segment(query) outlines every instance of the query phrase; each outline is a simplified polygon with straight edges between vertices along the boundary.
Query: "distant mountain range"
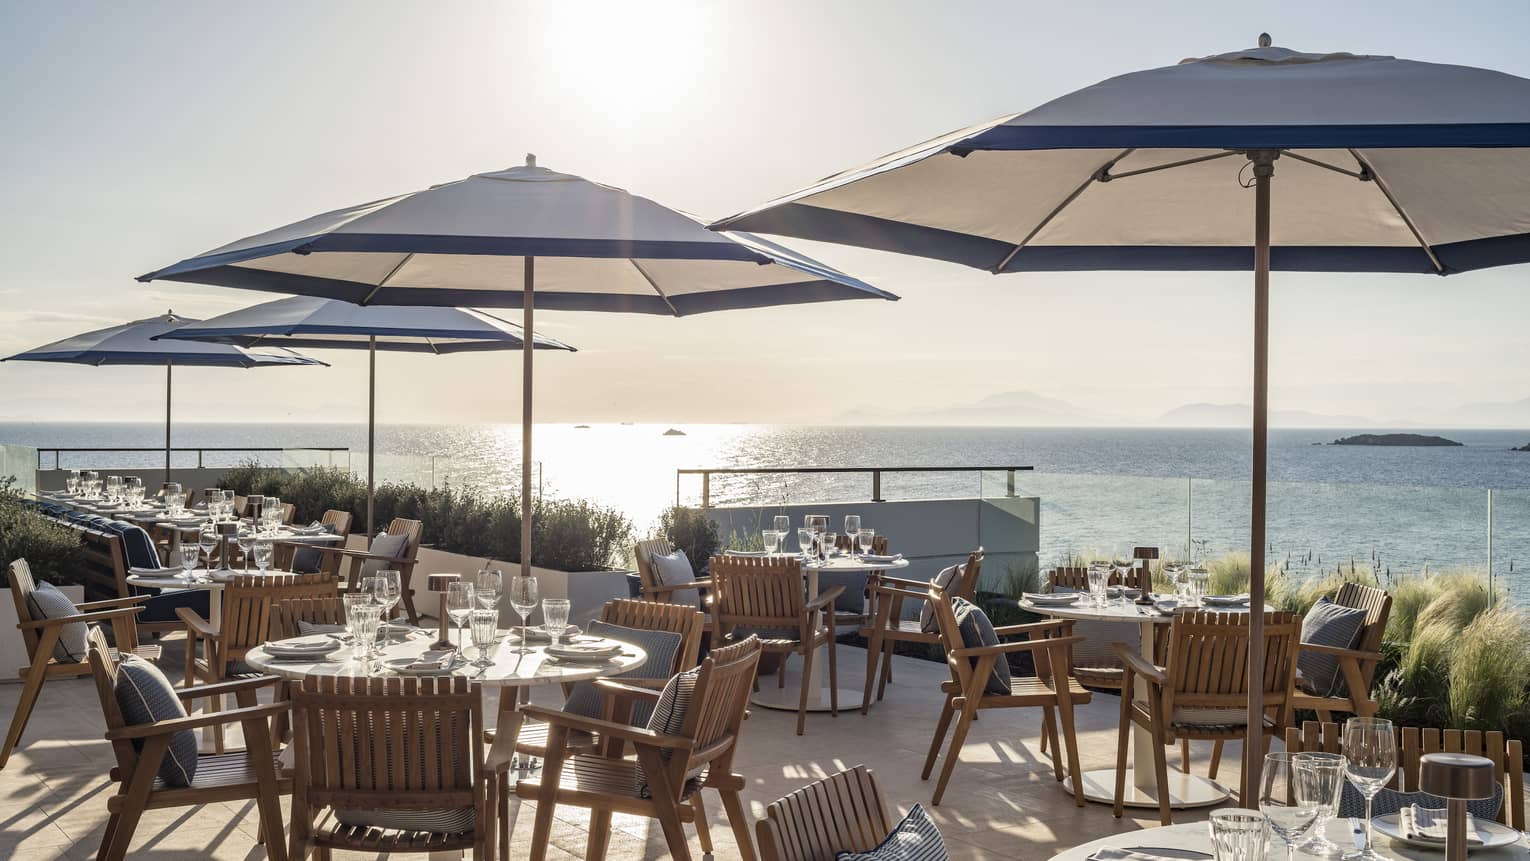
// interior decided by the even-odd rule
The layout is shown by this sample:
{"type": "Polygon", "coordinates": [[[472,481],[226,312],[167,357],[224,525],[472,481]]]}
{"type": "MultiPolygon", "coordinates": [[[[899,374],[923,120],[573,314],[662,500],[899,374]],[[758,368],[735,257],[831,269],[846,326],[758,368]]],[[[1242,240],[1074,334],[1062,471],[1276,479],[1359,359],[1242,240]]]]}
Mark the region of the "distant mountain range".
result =
{"type": "MultiPolygon", "coordinates": [[[[1193,403],[1180,406],[1165,413],[1151,424],[1174,427],[1248,427],[1252,422],[1252,407],[1248,404],[1193,403]]],[[[1329,415],[1299,410],[1273,410],[1268,418],[1272,426],[1307,428],[1354,428],[1379,424],[1376,420],[1357,416],[1329,415]]],[[[1406,426],[1396,422],[1385,422],[1386,427],[1406,426]]]]}

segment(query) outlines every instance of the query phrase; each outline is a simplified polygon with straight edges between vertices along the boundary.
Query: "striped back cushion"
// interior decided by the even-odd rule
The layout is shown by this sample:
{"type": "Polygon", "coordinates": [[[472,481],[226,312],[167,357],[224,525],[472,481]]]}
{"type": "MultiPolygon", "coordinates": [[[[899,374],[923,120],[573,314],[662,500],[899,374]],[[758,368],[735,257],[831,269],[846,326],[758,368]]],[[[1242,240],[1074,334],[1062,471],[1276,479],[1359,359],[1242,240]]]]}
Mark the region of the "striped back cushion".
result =
{"type": "Polygon", "coordinates": [[[155,544],[146,531],[137,525],[121,521],[112,521],[107,524],[107,528],[121,536],[126,562],[129,567],[148,568],[159,568],[161,564],[155,544]]]}
{"type": "Polygon", "coordinates": [[[876,848],[866,852],[841,852],[836,855],[837,861],[943,861],[949,857],[938,829],[920,805],[916,803],[908,814],[876,848]]]}
{"type": "MultiPolygon", "coordinates": [[[[696,668],[674,675],[667,683],[654,707],[646,726],[648,730],[667,735],[676,735],[682,731],[687,714],[690,709],[701,668],[696,668]]],[[[639,791],[642,798],[650,797],[646,776],[640,766],[637,772],[640,782],[639,791]]],[[[695,779],[705,767],[701,766],[685,776],[687,780],[695,779]]],[[[667,763],[672,754],[672,750],[666,749],[660,754],[667,763]]]]}
{"type": "MultiPolygon", "coordinates": [[[[1343,648],[1353,648],[1361,635],[1366,615],[1364,609],[1343,607],[1325,597],[1314,605],[1303,620],[1300,642],[1343,648]]],[[[1336,657],[1303,649],[1298,656],[1298,668],[1305,687],[1317,696],[1334,697],[1347,696],[1348,691],[1336,657]]]]}
{"type": "MultiPolygon", "coordinates": [[[[28,604],[34,619],[59,618],[76,615],[80,612],[74,602],[51,584],[45,581],[37,583],[36,588],[28,597],[28,604]]],[[[86,659],[88,627],[83,621],[64,624],[52,656],[60,662],[78,662],[86,659]]]]}
{"type": "MultiPolygon", "coordinates": [[[[959,580],[961,565],[951,565],[942,570],[931,580],[931,584],[938,585],[944,592],[954,593],[953,584],[959,580]]],[[[937,624],[933,607],[929,601],[925,601],[921,609],[919,620],[921,630],[926,633],[937,633],[937,624]]]]}
{"type": "MultiPolygon", "coordinates": [[[[187,717],[187,713],[168,680],[156,666],[136,656],[128,655],[123,658],[117,670],[114,694],[124,720],[129,725],[143,725],[163,720],[187,717]]],[[[158,776],[167,786],[190,787],[198,766],[196,734],[191,730],[181,730],[172,735],[169,748],[157,769],[158,776]]]]}
{"type": "MultiPolygon", "coordinates": [[[[982,609],[961,598],[954,598],[952,606],[958,625],[963,647],[972,648],[998,645],[1000,641],[990,621],[982,609]]],[[[1012,691],[1012,679],[1007,659],[1003,654],[996,660],[985,686],[985,692],[997,695],[1009,695],[1012,691]]],[[[971,662],[975,666],[979,660],[972,657],[971,662]]]]}
{"type": "MultiPolygon", "coordinates": [[[[628,643],[643,649],[648,656],[644,664],[621,675],[628,678],[659,679],[669,678],[674,670],[675,658],[683,639],[679,633],[631,628],[593,620],[588,626],[587,633],[628,643]]],[[[563,708],[564,712],[597,718],[602,714],[603,698],[590,681],[577,682],[563,708]]],[[[630,724],[634,726],[646,726],[654,709],[654,703],[642,701],[635,704],[630,724]]]]}

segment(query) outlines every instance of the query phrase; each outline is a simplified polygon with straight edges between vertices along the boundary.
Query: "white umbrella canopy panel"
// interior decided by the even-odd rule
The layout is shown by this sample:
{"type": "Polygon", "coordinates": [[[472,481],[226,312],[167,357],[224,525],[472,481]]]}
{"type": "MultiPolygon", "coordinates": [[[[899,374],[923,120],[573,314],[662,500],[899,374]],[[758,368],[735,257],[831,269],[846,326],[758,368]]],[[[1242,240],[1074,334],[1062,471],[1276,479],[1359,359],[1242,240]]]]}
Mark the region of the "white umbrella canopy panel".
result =
{"type": "MultiPolygon", "coordinates": [[[[289,296],[174,329],[158,338],[233,343],[248,347],[267,345],[316,349],[366,349],[369,353],[368,372],[367,536],[373,533],[375,500],[376,351],[442,354],[523,349],[522,331],[513,324],[479,310],[449,307],[363,306],[337,300],[305,296],[289,296]]],[[[571,346],[544,336],[535,336],[535,349],[576,350],[571,346]]]]}
{"type": "Polygon", "coordinates": [[[104,366],[111,365],[164,366],[166,370],[165,423],[165,480],[170,481],[171,442],[172,375],[174,366],[227,367],[245,368],[320,365],[324,363],[283,348],[252,350],[236,345],[190,342],[158,342],[156,338],[200,321],[176,315],[173,311],[166,314],[79,334],[5,358],[0,361],[40,361],[104,366]]]}
{"type": "MultiPolygon", "coordinates": [[[[1271,270],[1450,274],[1530,261],[1530,80],[1490,70],[1346,53],[1304,53],[1273,46],[1263,34],[1257,47],[1114,77],[1029,110],[970,127],[903,150],[712,225],[715,229],[757,231],[926,256],[998,272],[1092,270],[1253,271],[1255,289],[1251,532],[1251,601],[1262,607],[1264,577],[1268,375],[1268,289],[1271,270]]],[[[1260,770],[1257,722],[1251,721],[1244,766],[1244,792],[1251,792],[1260,770]]],[[[1262,678],[1262,616],[1253,613],[1248,665],[1250,678],[1262,678]]],[[[1260,685],[1251,684],[1248,713],[1262,714],[1260,685]]]]}
{"type": "MultiPolygon", "coordinates": [[[[614,187],[537,166],[532,155],[526,164],[320,215],[243,239],[138,278],[142,281],[173,280],[336,299],[363,305],[432,305],[522,308],[524,332],[534,333],[534,308],[682,316],[713,311],[851,299],[895,299],[899,298],[758,236],[710,231],[700,219],[614,187]]],[[[521,571],[531,572],[530,492],[533,373],[531,341],[523,347],[521,571]]]]}

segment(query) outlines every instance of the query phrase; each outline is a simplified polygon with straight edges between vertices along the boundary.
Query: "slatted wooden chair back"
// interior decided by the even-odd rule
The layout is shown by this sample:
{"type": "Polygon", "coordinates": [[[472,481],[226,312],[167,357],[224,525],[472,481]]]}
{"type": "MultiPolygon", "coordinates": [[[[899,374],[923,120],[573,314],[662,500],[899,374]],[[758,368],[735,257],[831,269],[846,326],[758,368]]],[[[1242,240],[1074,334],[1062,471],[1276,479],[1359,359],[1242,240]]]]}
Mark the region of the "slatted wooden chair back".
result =
{"type": "MultiPolygon", "coordinates": [[[[92,625],[87,636],[88,661],[90,665],[107,732],[120,729],[126,725],[115,694],[116,682],[119,664],[100,627],[92,625]]],[[[112,741],[113,752],[117,761],[117,774],[131,775],[138,759],[138,752],[130,739],[117,739],[112,741]]]]}
{"type": "Polygon", "coordinates": [[[308,677],[293,693],[295,764],[294,823],[300,818],[299,803],[310,812],[327,805],[340,809],[436,809],[476,806],[475,782],[480,764],[479,741],[484,734],[482,697],[466,678],[374,678],[308,677]]]}
{"type": "Polygon", "coordinates": [[[248,497],[235,494],[233,506],[233,510],[238,513],[240,517],[248,516],[248,497]]]}
{"type": "MultiPolygon", "coordinates": [[[[854,543],[854,539],[850,535],[839,533],[836,537],[836,548],[842,552],[861,553],[858,545],[854,543]]],[[[873,537],[872,547],[869,553],[875,555],[888,555],[888,539],[886,535],[878,534],[873,537]]]]}
{"type": "MultiPolygon", "coordinates": [[[[642,587],[647,590],[660,584],[651,560],[654,555],[665,555],[672,552],[672,546],[667,538],[661,536],[639,541],[634,545],[634,557],[642,587]]],[[[664,597],[657,599],[668,603],[669,595],[661,593],[664,597]]]]}
{"type": "MultiPolygon", "coordinates": [[[[1178,613],[1172,622],[1167,657],[1168,687],[1166,708],[1235,709],[1246,707],[1249,684],[1247,662],[1250,633],[1248,614],[1204,611],[1178,613]]],[[[1264,625],[1264,703],[1267,708],[1288,707],[1294,686],[1297,651],[1299,646],[1301,619],[1295,613],[1266,613],[1264,625]]]]}
{"type": "Polygon", "coordinates": [[[969,601],[975,601],[981,573],[981,569],[985,554],[983,548],[979,547],[970,554],[961,571],[961,577],[958,588],[953,591],[953,596],[962,598],[969,601]]]}
{"type": "Polygon", "coordinates": [[[293,523],[295,515],[295,503],[283,502],[280,507],[280,521],[282,524],[289,525],[293,523]]]}
{"type": "MultiPolygon", "coordinates": [[[[1051,570],[1048,575],[1049,583],[1054,591],[1060,588],[1088,592],[1088,567],[1061,566],[1051,570]]],[[[1138,565],[1128,575],[1125,583],[1113,567],[1108,579],[1108,585],[1117,586],[1124,585],[1129,588],[1150,589],[1150,575],[1145,565],[1138,565]]]]}
{"type": "MultiPolygon", "coordinates": [[[[21,624],[34,621],[29,598],[36,589],[36,584],[28,563],[25,559],[18,559],[11,562],[9,566],[10,590],[15,606],[17,619],[21,624]]],[[[39,642],[39,628],[23,627],[21,631],[29,661],[35,657],[39,642]]]]}
{"type": "MultiPolygon", "coordinates": [[[[1503,802],[1497,818],[1499,822],[1520,830],[1525,828],[1524,748],[1521,740],[1508,738],[1504,732],[1411,727],[1396,727],[1398,768],[1389,786],[1402,791],[1414,791],[1420,788],[1421,756],[1435,752],[1463,753],[1485,757],[1493,762],[1495,778],[1503,788],[1503,802]]],[[[1341,723],[1306,721],[1299,727],[1287,727],[1285,735],[1286,748],[1293,752],[1312,752],[1343,753],[1341,723]]]]}
{"type": "Polygon", "coordinates": [[[349,536],[353,525],[353,514],[348,511],[331,509],[325,511],[320,520],[321,525],[333,527],[336,535],[349,536]]]}
{"type": "Polygon", "coordinates": [[[269,630],[271,639],[285,639],[302,635],[298,622],[321,625],[343,625],[347,624],[343,599],[337,595],[323,597],[291,598],[280,599],[271,603],[269,630]]]}
{"type": "Polygon", "coordinates": [[[932,582],[928,591],[928,602],[933,609],[941,645],[946,655],[946,659],[953,681],[957,683],[960,690],[968,690],[974,670],[970,661],[953,655],[955,651],[964,645],[961,637],[953,603],[955,596],[932,582]]]}
{"type": "MultiPolygon", "coordinates": [[[[1362,631],[1356,648],[1361,651],[1377,653],[1381,651],[1384,636],[1392,605],[1392,597],[1383,589],[1356,583],[1344,583],[1334,597],[1334,602],[1340,606],[1364,610],[1366,614],[1362,631]]],[[[1362,661],[1361,672],[1368,692],[1377,666],[1376,662],[1362,661]]]]}
{"type": "Polygon", "coordinates": [[[796,629],[802,625],[805,589],[800,561],[794,557],[782,556],[756,557],[718,555],[712,558],[710,569],[713,582],[713,614],[719,627],[726,631],[735,626],[796,629]]]}
{"type": "Polygon", "coordinates": [[[733,756],[741,726],[744,721],[762,649],[758,637],[750,636],[737,643],[713,649],[702,663],[694,692],[679,735],[693,740],[688,757],[675,756],[670,759],[670,785],[679,793],[684,789],[684,775],[704,766],[719,774],[731,774],[733,756]]]}
{"type": "Polygon", "coordinates": [[[876,847],[892,830],[879,785],[873,773],[862,764],[800,788],[766,807],[765,817],[756,823],[757,842],[762,861],[833,861],[839,852],[866,852],[876,847]]]}
{"type": "Polygon", "coordinates": [[[254,575],[235,575],[225,586],[224,590],[218,651],[223,662],[241,659],[249,649],[269,639],[272,604],[289,598],[316,598],[334,596],[338,594],[338,581],[331,575],[317,574],[254,575]]]}
{"type": "Polygon", "coordinates": [[[676,653],[675,662],[670,669],[671,674],[692,668],[698,665],[700,646],[706,626],[705,615],[690,606],[629,599],[617,599],[607,602],[602,608],[600,619],[604,623],[637,629],[672,632],[681,635],[681,647],[676,653]]]}

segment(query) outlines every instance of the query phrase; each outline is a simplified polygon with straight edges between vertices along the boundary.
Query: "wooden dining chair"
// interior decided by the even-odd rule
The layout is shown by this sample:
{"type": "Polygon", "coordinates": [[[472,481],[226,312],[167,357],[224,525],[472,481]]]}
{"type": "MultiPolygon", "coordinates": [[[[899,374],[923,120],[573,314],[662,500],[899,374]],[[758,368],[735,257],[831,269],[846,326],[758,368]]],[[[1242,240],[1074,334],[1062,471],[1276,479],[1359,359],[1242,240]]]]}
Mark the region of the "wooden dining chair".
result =
{"type": "Polygon", "coordinates": [[[1336,659],[1343,684],[1337,691],[1318,691],[1306,686],[1303,679],[1298,678],[1294,699],[1295,709],[1315,711],[1320,721],[1330,721],[1334,712],[1373,717],[1380,708],[1370,693],[1376,670],[1382,658],[1381,649],[1392,605],[1392,597],[1383,589],[1356,583],[1344,583],[1332,599],[1338,606],[1365,610],[1365,617],[1355,649],[1302,642],[1300,649],[1304,653],[1325,655],[1336,659]]]}
{"type": "MultiPolygon", "coordinates": [[[[331,597],[337,595],[338,583],[334,578],[323,574],[291,575],[237,575],[228,579],[223,591],[221,620],[216,626],[188,608],[179,608],[177,612],[186,628],[185,684],[217,684],[227,680],[264,675],[244,663],[245,653],[270,639],[271,605],[285,599],[331,597]]],[[[214,726],[215,751],[222,753],[224,740],[221,727],[214,726]]],[[[215,697],[208,701],[209,708],[215,711],[221,708],[221,698],[215,697]]]]}
{"type": "Polygon", "coordinates": [[[773,802],[766,807],[765,818],[756,822],[756,835],[761,861],[834,861],[840,852],[866,852],[875,848],[886,838],[893,828],[886,811],[880,788],[873,772],[861,764],[805,786],[773,802]]]}
{"type": "MultiPolygon", "coordinates": [[[[109,623],[116,643],[129,652],[151,661],[157,661],[161,651],[159,644],[139,645],[135,620],[149,596],[128,597],[76,604],[76,614],[48,618],[34,612],[32,596],[38,588],[26,559],[18,559],[9,564],[9,587],[29,665],[17,671],[23,683],[3,745],[0,749],[0,768],[4,767],[19,742],[38,701],[44,682],[56,678],[75,678],[90,675],[91,669],[87,654],[82,650],[75,656],[61,655],[60,640],[69,625],[87,626],[109,623]]],[[[111,650],[113,660],[117,659],[117,650],[111,650]]]]}
{"type": "Polygon", "coordinates": [[[496,776],[509,768],[513,757],[507,741],[484,750],[479,741],[484,731],[483,697],[467,678],[401,678],[307,677],[293,692],[295,775],[290,828],[292,859],[302,861],[312,853],[325,860],[336,850],[377,854],[470,851],[473,859],[492,858],[496,823],[496,776]]]}
{"type": "MultiPolygon", "coordinates": [[[[331,509],[325,511],[320,520],[320,525],[329,528],[330,532],[342,539],[329,545],[317,545],[311,542],[293,541],[275,541],[274,567],[283,570],[295,570],[294,561],[303,561],[305,557],[320,572],[339,577],[343,555],[336,553],[326,553],[316,548],[321,546],[344,547],[352,529],[353,515],[350,511],[331,509]]],[[[313,568],[298,573],[312,573],[313,568]]]]}
{"type": "MultiPolygon", "coordinates": [[[[681,591],[699,591],[702,598],[702,606],[707,607],[709,600],[708,596],[713,581],[707,577],[698,577],[692,583],[663,583],[651,559],[657,555],[665,555],[674,552],[673,545],[663,536],[638,541],[634,546],[634,558],[639,577],[640,595],[646,600],[674,604],[674,593],[681,591]]],[[[693,566],[697,560],[690,560],[693,566]]]]}
{"type": "MultiPolygon", "coordinates": [[[[1209,776],[1215,779],[1225,741],[1245,738],[1250,717],[1246,711],[1249,683],[1247,660],[1250,632],[1248,614],[1194,611],[1177,614],[1171,624],[1165,666],[1155,666],[1125,644],[1117,644],[1116,651],[1124,665],[1124,690],[1133,690],[1138,676],[1148,685],[1147,701],[1129,695],[1121,698],[1115,788],[1115,816],[1122,816],[1131,727],[1135,724],[1153,736],[1154,767],[1162,825],[1172,824],[1164,747],[1178,740],[1212,740],[1214,744],[1209,776]]],[[[1265,746],[1291,724],[1300,618],[1291,613],[1266,613],[1264,627],[1264,715],[1259,716],[1265,746]]]]}
{"type": "MultiPolygon", "coordinates": [[[[1496,821],[1522,831],[1526,828],[1524,769],[1524,748],[1521,740],[1509,738],[1500,730],[1485,731],[1411,727],[1395,727],[1398,756],[1397,770],[1388,785],[1393,789],[1408,792],[1420,790],[1420,760],[1423,755],[1437,752],[1460,753],[1484,757],[1492,761],[1496,781],[1503,787],[1503,801],[1496,821]]],[[[1300,727],[1292,726],[1285,729],[1285,745],[1289,752],[1321,752],[1343,754],[1342,723],[1306,721],[1300,727]]]]}
{"type": "Polygon", "coordinates": [[[867,667],[861,714],[866,714],[871,706],[873,683],[876,687],[876,700],[881,701],[891,680],[892,660],[896,646],[900,643],[940,644],[940,635],[932,618],[922,613],[918,619],[902,619],[904,600],[922,602],[927,601],[929,585],[942,585],[943,592],[950,598],[974,599],[985,551],[980,547],[970,554],[964,563],[945,570],[927,582],[892,577],[884,573],[868,585],[871,598],[871,621],[858,632],[867,642],[867,667]],[[937,583],[948,571],[950,575],[944,584],[937,583]]]}
{"type": "Polygon", "coordinates": [[[235,710],[159,720],[149,723],[127,724],[117,694],[121,664],[99,628],[90,633],[89,662],[116,762],[110,776],[118,791],[106,801],[109,817],[96,858],[100,861],[121,861],[126,855],[145,810],[199,806],[219,802],[255,800],[260,819],[260,839],[272,861],[287,859],[279,797],[292,791],[292,778],[284,777],[269,742],[269,721],[285,709],[285,704],[258,705],[257,690],[280,681],[274,677],[261,677],[173,691],[183,704],[207,697],[234,695],[239,706],[235,710]],[[158,774],[176,733],[237,723],[243,730],[247,749],[235,753],[196,754],[196,767],[188,786],[170,786],[158,774]]]}
{"type": "Polygon", "coordinates": [[[833,645],[836,635],[835,620],[830,608],[844,587],[836,586],[820,592],[809,601],[805,596],[804,577],[799,559],[787,556],[753,557],[714,555],[710,568],[713,582],[712,647],[728,643],[736,632],[741,636],[759,635],[763,652],[785,660],[792,655],[800,655],[803,661],[796,735],[804,733],[814,650],[828,644],[830,716],[838,717],[837,664],[833,645]]]}
{"type": "MultiPolygon", "coordinates": [[[[872,571],[861,574],[846,573],[837,575],[845,581],[838,585],[846,585],[846,592],[836,604],[834,612],[837,631],[846,633],[853,632],[870,623],[872,611],[871,585],[879,580],[886,573],[882,571],[872,571]],[[854,594],[859,594],[858,609],[852,610],[841,606],[849,600],[845,597],[854,594]]],[[[859,553],[852,536],[839,533],[836,538],[836,549],[842,553],[859,553]]],[[[873,539],[871,554],[879,556],[889,555],[888,535],[878,534],[873,539]]],[[[837,585],[832,581],[826,584],[823,578],[831,572],[820,572],[820,585],[837,585]]]]}
{"type": "MultiPolygon", "coordinates": [[[[1071,667],[1074,677],[1089,689],[1121,692],[1123,683],[1124,667],[1112,646],[1117,642],[1140,642],[1140,625],[1134,622],[1083,621],[1075,625],[1074,632],[1082,639],[1071,651],[1071,667]]],[[[1074,591],[1088,593],[1087,569],[1078,567],[1057,567],[1048,572],[1049,587],[1052,592],[1074,591]]],[[[1161,663],[1167,625],[1155,625],[1154,660],[1161,663]]],[[[1150,582],[1146,566],[1140,566],[1132,582],[1150,582]]],[[[1112,570],[1111,585],[1120,585],[1120,577],[1112,570]]],[[[1143,588],[1132,584],[1129,588],[1143,588]]]]}
{"type": "Polygon", "coordinates": [[[682,823],[696,820],[703,853],[712,851],[710,836],[690,799],[705,787],[719,792],[742,859],[755,861],[746,810],[740,794],[746,784],[744,777],[733,772],[733,759],[762,649],[759,639],[752,636],[734,644],[714,648],[698,669],[675,676],[664,693],[605,680],[597,684],[618,701],[617,720],[603,721],[533,705],[523,708],[524,716],[550,724],[548,751],[540,775],[517,782],[516,795],[537,803],[530,855],[532,861],[545,860],[556,806],[565,804],[591,810],[586,859],[604,859],[613,812],[658,819],[671,857],[685,861],[692,858],[682,823]],[[569,755],[566,750],[567,734],[580,729],[633,746],[637,760],[610,755],[569,755]],[[656,702],[654,722],[665,726],[665,730],[630,727],[620,718],[635,698],[656,702]],[[673,707],[667,714],[666,698],[673,707]]]}
{"type": "Polygon", "coordinates": [[[410,624],[418,626],[420,616],[415,606],[411,581],[423,534],[423,521],[395,517],[384,533],[389,536],[407,536],[401,555],[391,556],[374,553],[370,550],[353,550],[340,546],[309,545],[325,558],[320,571],[328,570],[328,566],[346,567],[347,588],[353,590],[357,588],[362,577],[376,570],[398,570],[400,574],[402,599],[410,624]]]}
{"type": "MultiPolygon", "coordinates": [[[[967,646],[956,613],[956,598],[934,583],[927,587],[927,599],[934,612],[951,679],[940,686],[945,697],[920,778],[928,780],[954,717],[950,743],[932,798],[932,807],[940,804],[973,721],[981,710],[1001,708],[1039,708],[1044,736],[1051,743],[1054,777],[1059,781],[1072,777],[1076,805],[1083,806],[1084,798],[1073,708],[1090,702],[1092,694],[1071,678],[1068,669],[1068,650],[1079,639],[1071,635],[1072,620],[1057,620],[992,628],[995,636],[1025,638],[986,646],[967,646]],[[995,692],[989,684],[996,664],[1012,655],[1028,653],[1039,673],[1032,677],[1011,676],[1008,693],[995,692]],[[1066,751],[1066,776],[1059,753],[1066,751]]],[[[967,612],[982,614],[982,610],[972,607],[967,612]]]]}

